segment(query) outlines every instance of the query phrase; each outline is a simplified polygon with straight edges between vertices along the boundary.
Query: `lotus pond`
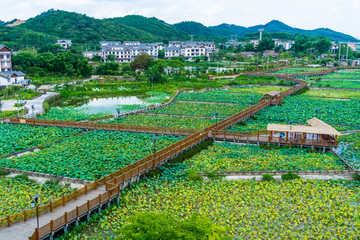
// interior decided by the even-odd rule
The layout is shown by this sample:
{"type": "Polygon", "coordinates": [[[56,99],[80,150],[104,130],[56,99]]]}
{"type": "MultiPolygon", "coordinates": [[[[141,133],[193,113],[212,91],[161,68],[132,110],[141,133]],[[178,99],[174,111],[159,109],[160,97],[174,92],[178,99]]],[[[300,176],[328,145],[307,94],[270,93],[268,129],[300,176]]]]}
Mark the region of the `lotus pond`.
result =
{"type": "Polygon", "coordinates": [[[154,178],[139,184],[122,196],[120,205],[114,207],[98,221],[84,228],[82,232],[70,234],[72,239],[111,239],[119,237],[116,232],[128,223],[129,217],[140,212],[161,212],[173,214],[176,218],[185,219],[195,213],[205,215],[218,225],[225,227],[230,238],[242,239],[355,239],[360,235],[359,187],[347,181],[324,181],[299,179],[291,181],[277,182],[235,181],[205,181],[195,182],[186,180],[186,168],[181,164],[176,164],[173,169],[166,170],[161,177],[154,178]]]}
{"type": "Polygon", "coordinates": [[[338,150],[340,154],[352,167],[356,169],[360,169],[360,133],[356,133],[348,135],[344,135],[339,138],[339,146],[338,150]]]}
{"type": "Polygon", "coordinates": [[[345,98],[360,99],[360,91],[339,90],[322,89],[311,89],[309,90],[302,95],[307,96],[318,97],[329,98],[345,98]]]}
{"type": "Polygon", "coordinates": [[[40,194],[39,202],[39,206],[46,204],[50,202],[58,199],[65,195],[69,194],[74,190],[70,188],[58,185],[44,184],[39,184],[33,181],[17,177],[10,178],[4,177],[0,179],[0,219],[7,216],[22,212],[25,210],[32,209],[30,204],[35,195],[40,194]]]}
{"type": "Polygon", "coordinates": [[[118,97],[96,98],[90,98],[86,97],[82,98],[67,98],[58,100],[51,104],[51,108],[46,114],[37,118],[44,119],[63,120],[76,121],[91,120],[111,117],[117,114],[117,110],[124,112],[140,109],[153,105],[157,105],[169,97],[169,95],[165,93],[153,92],[148,92],[143,96],[128,96],[118,97]]]}
{"type": "Polygon", "coordinates": [[[287,124],[291,120],[297,122],[305,122],[311,118],[316,117],[329,124],[343,124],[355,126],[360,126],[360,100],[356,99],[344,100],[338,100],[317,98],[313,98],[305,96],[292,96],[284,99],[282,105],[270,107],[263,110],[253,117],[246,121],[247,124],[241,123],[229,130],[242,131],[248,131],[266,129],[268,123],[283,123],[287,124]],[[316,116],[316,109],[320,109],[319,110],[316,116]]]}
{"type": "Polygon", "coordinates": [[[293,68],[286,68],[278,71],[275,73],[300,73],[315,72],[320,71],[327,70],[327,68],[315,67],[297,67],[293,68]]]}
{"type": "Polygon", "coordinates": [[[185,101],[191,101],[210,102],[235,103],[247,105],[252,103],[256,103],[264,96],[260,94],[232,94],[227,91],[222,91],[216,90],[218,91],[209,91],[201,93],[196,92],[192,93],[185,93],[181,94],[176,97],[176,100],[185,101]]]}
{"type": "Polygon", "coordinates": [[[154,126],[163,127],[183,128],[186,129],[203,129],[207,127],[216,123],[216,118],[210,119],[201,118],[193,117],[170,116],[156,115],[151,115],[139,114],[137,115],[132,115],[125,117],[118,118],[107,122],[110,123],[118,123],[126,125],[154,126]]]}
{"type": "Polygon", "coordinates": [[[228,143],[216,143],[205,151],[205,150],[186,161],[190,168],[198,172],[226,172],[249,171],[312,171],[335,170],[345,170],[347,169],[340,159],[329,153],[315,152],[310,149],[292,148],[279,148],[281,149],[268,148],[264,146],[248,145],[247,146],[228,143]]]}
{"type": "Polygon", "coordinates": [[[0,156],[5,155],[43,145],[57,141],[66,138],[70,136],[79,134],[83,130],[77,129],[68,128],[46,127],[42,127],[38,126],[34,127],[27,125],[18,125],[4,124],[0,124],[0,156]]]}
{"type": "MultiPolygon", "coordinates": [[[[93,181],[118,170],[152,153],[151,142],[153,135],[149,134],[106,131],[97,130],[88,132],[80,136],[71,137],[58,144],[53,145],[35,153],[9,159],[0,159],[0,166],[5,167],[37,172],[93,181]]],[[[156,149],[159,150],[180,140],[180,137],[170,136],[159,136],[156,142],[156,149]]]]}

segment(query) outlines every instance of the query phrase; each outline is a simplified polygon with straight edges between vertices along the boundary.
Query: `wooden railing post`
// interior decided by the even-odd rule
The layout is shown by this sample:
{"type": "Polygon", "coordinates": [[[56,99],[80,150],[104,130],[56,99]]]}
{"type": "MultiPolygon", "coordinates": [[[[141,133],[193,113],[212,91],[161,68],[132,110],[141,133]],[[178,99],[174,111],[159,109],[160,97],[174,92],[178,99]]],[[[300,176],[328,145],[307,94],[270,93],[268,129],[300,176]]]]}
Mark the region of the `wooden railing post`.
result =
{"type": "Polygon", "coordinates": [[[63,196],[62,199],[63,206],[65,206],[65,196],[63,196]]]}
{"type": "Polygon", "coordinates": [[[23,211],[24,218],[23,218],[25,222],[27,219],[27,217],[26,210],[23,211]]]}
{"type": "Polygon", "coordinates": [[[8,223],[8,227],[10,227],[11,223],[11,220],[9,215],[7,218],[8,223]]]}
{"type": "Polygon", "coordinates": [[[52,202],[50,202],[50,212],[54,211],[53,210],[52,202]]]}

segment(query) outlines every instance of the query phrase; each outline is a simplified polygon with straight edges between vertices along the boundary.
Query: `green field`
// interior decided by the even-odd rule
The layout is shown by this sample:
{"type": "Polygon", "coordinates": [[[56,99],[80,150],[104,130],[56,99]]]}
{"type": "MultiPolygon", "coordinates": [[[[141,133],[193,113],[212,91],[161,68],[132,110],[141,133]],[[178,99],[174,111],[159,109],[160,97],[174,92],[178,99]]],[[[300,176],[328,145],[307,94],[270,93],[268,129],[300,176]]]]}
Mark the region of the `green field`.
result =
{"type": "Polygon", "coordinates": [[[215,223],[226,228],[228,236],[232,239],[329,239],[333,238],[340,239],[355,239],[360,233],[360,213],[357,209],[360,199],[358,185],[352,186],[346,181],[338,181],[298,180],[278,182],[236,181],[209,181],[193,182],[185,179],[186,175],[183,164],[176,164],[173,169],[164,172],[163,176],[146,181],[139,184],[122,196],[120,205],[116,206],[94,223],[86,227],[79,233],[72,233],[71,238],[76,239],[111,239],[120,237],[117,233],[128,221],[133,214],[149,212],[170,213],[176,218],[185,219],[194,213],[207,216],[215,223]]]}
{"type": "Polygon", "coordinates": [[[284,91],[288,89],[290,87],[274,86],[261,86],[247,87],[243,87],[240,86],[236,87],[230,87],[229,92],[249,93],[263,94],[262,95],[272,91],[284,91]]]}
{"type": "Polygon", "coordinates": [[[28,149],[38,146],[44,145],[82,132],[82,130],[78,129],[65,128],[49,127],[34,127],[27,125],[18,125],[4,124],[0,124],[0,156],[10,154],[16,152],[22,151],[28,149]]]}
{"type": "Polygon", "coordinates": [[[35,195],[40,194],[39,202],[39,206],[43,205],[55,200],[60,199],[64,195],[71,193],[73,189],[66,187],[61,187],[60,185],[40,184],[30,180],[22,179],[18,177],[9,178],[5,177],[0,178],[0,218],[3,218],[7,216],[22,212],[25,210],[32,209],[30,204],[35,195]]]}
{"type": "Polygon", "coordinates": [[[327,70],[327,68],[315,67],[294,67],[292,68],[286,68],[276,72],[277,73],[290,73],[288,74],[295,73],[302,73],[315,72],[320,71],[327,70]]]}
{"type": "Polygon", "coordinates": [[[192,158],[187,160],[186,163],[194,170],[198,172],[226,172],[249,171],[312,171],[335,170],[346,170],[346,166],[341,161],[341,160],[330,153],[314,152],[308,149],[294,148],[266,149],[268,148],[252,145],[246,145],[246,146],[228,143],[216,143],[208,149],[203,151],[192,158]]]}
{"type": "Polygon", "coordinates": [[[339,90],[322,89],[311,89],[309,90],[302,95],[307,96],[318,97],[331,98],[345,98],[360,99],[360,91],[339,90]]]}
{"type": "MultiPolygon", "coordinates": [[[[118,170],[147,156],[152,153],[151,140],[154,135],[148,134],[105,131],[96,130],[88,132],[81,136],[75,137],[71,137],[60,143],[53,145],[35,153],[9,159],[0,159],[0,166],[5,167],[37,172],[93,181],[118,170]]],[[[181,139],[180,137],[168,136],[159,136],[156,145],[156,149],[159,150],[181,139]]]]}
{"type": "Polygon", "coordinates": [[[340,145],[339,143],[339,148],[340,154],[352,167],[356,169],[360,169],[360,133],[354,133],[356,134],[344,135],[339,138],[339,139],[340,145]]]}
{"type": "Polygon", "coordinates": [[[225,91],[207,91],[209,92],[199,93],[196,92],[192,93],[185,93],[181,94],[176,97],[176,100],[187,101],[214,102],[233,103],[244,104],[257,103],[259,99],[263,97],[261,94],[230,94],[229,92],[225,91]]]}
{"type": "Polygon", "coordinates": [[[360,125],[360,104],[360,100],[356,99],[346,100],[338,100],[317,98],[313,98],[305,96],[292,96],[284,99],[283,103],[280,105],[267,108],[261,111],[253,117],[246,121],[246,124],[241,123],[229,130],[244,131],[248,131],[266,129],[268,123],[283,123],[288,124],[290,120],[297,122],[304,122],[316,116],[316,109],[320,109],[317,115],[319,119],[329,124],[360,125]]]}
{"type": "Polygon", "coordinates": [[[118,123],[126,125],[152,126],[164,127],[168,127],[188,129],[202,129],[207,127],[216,123],[216,118],[208,119],[193,117],[168,116],[156,115],[149,115],[140,114],[136,115],[132,115],[118,119],[107,121],[109,123],[118,123]]]}

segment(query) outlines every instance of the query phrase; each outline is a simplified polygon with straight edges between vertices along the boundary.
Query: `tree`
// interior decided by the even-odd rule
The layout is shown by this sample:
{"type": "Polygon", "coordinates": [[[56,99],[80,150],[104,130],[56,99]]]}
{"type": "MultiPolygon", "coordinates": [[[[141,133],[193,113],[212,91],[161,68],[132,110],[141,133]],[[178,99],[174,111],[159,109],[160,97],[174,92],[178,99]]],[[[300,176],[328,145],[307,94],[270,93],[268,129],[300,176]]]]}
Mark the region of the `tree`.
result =
{"type": "Polygon", "coordinates": [[[57,44],[47,44],[43,46],[38,50],[38,54],[39,53],[49,52],[55,54],[59,51],[64,49],[61,45],[57,44]]]}
{"type": "Polygon", "coordinates": [[[311,39],[306,35],[301,35],[301,36],[295,39],[295,43],[292,46],[292,50],[297,53],[304,53],[309,49],[312,47],[311,39]]]}
{"type": "Polygon", "coordinates": [[[266,37],[262,39],[257,46],[257,51],[261,52],[267,50],[273,50],[275,46],[275,44],[273,40],[269,38],[266,37]]]}
{"type": "Polygon", "coordinates": [[[96,55],[94,55],[91,59],[91,61],[96,62],[101,62],[102,60],[102,56],[96,55]]]}
{"type": "Polygon", "coordinates": [[[332,45],[331,41],[328,38],[324,37],[320,37],[316,42],[315,40],[314,47],[320,54],[322,54],[328,52],[329,52],[329,50],[332,45]]]}
{"type": "Polygon", "coordinates": [[[106,62],[108,63],[101,64],[97,67],[96,72],[96,74],[103,75],[118,75],[119,73],[119,64],[114,62],[106,62]]]}
{"type": "Polygon", "coordinates": [[[253,44],[247,43],[249,44],[246,44],[244,49],[246,53],[247,52],[254,52],[255,50],[255,48],[253,44]]]}
{"type": "Polygon", "coordinates": [[[112,54],[108,54],[110,55],[107,55],[107,60],[110,62],[115,62],[116,58],[116,56],[112,54]]]}
{"type": "Polygon", "coordinates": [[[150,56],[146,54],[143,54],[136,56],[133,62],[130,63],[130,66],[134,71],[138,69],[142,69],[147,70],[149,68],[153,61],[153,58],[150,56]]]}
{"type": "Polygon", "coordinates": [[[224,227],[217,226],[211,222],[208,218],[196,214],[192,215],[189,219],[182,221],[175,219],[172,215],[164,213],[147,212],[145,213],[141,213],[130,217],[129,223],[122,228],[119,233],[120,236],[115,239],[140,240],[159,240],[182,239],[210,239],[214,240],[223,239],[229,239],[226,236],[226,231],[224,227]]]}
{"type": "Polygon", "coordinates": [[[159,50],[158,52],[158,56],[160,59],[164,59],[165,57],[165,51],[163,50],[159,50]]]}

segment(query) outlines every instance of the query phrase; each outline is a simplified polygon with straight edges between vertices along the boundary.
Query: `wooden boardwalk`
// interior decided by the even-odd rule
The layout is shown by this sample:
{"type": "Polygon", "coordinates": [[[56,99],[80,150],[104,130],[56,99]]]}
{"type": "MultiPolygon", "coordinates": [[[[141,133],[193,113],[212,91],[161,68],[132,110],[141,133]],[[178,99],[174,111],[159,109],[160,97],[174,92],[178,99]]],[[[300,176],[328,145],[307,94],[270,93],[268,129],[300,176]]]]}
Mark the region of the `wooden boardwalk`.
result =
{"type": "MultiPolygon", "coordinates": [[[[51,213],[43,214],[39,216],[39,220],[40,226],[47,224],[52,220],[56,219],[65,214],[65,212],[69,212],[77,207],[87,203],[87,201],[97,197],[98,195],[106,192],[105,186],[102,186],[92,191],[87,194],[80,197],[79,198],[68,203],[64,206],[55,210],[51,213]]],[[[29,236],[33,235],[37,225],[37,221],[36,217],[32,217],[24,222],[17,223],[5,228],[0,229],[0,240],[23,240],[28,239],[29,236]]]]}
{"type": "MultiPolygon", "coordinates": [[[[113,131],[142,132],[161,134],[186,135],[189,136],[148,156],[126,167],[115,172],[104,178],[106,189],[103,185],[97,189],[88,192],[88,193],[47,214],[43,214],[40,219],[40,236],[43,237],[49,236],[56,231],[79,216],[85,214],[92,209],[119,195],[122,187],[125,187],[125,184],[134,179],[139,179],[140,175],[156,167],[170,159],[200,143],[207,138],[214,138],[243,141],[260,142],[269,143],[269,137],[264,134],[260,134],[255,135],[248,133],[234,137],[233,133],[225,133],[221,131],[239,122],[272,105],[280,104],[283,98],[307,86],[306,82],[286,76],[276,75],[277,77],[296,82],[297,85],[281,93],[280,97],[275,101],[262,101],[238,113],[200,131],[184,129],[154,127],[95,123],[32,119],[6,119],[5,122],[16,124],[24,124],[40,126],[50,126],[78,128],[92,130],[99,129],[113,131]],[[70,212],[70,218],[66,213],[70,212]],[[215,131],[215,135],[211,134],[215,131]]],[[[0,229],[0,239],[25,239],[28,237],[32,240],[37,238],[34,232],[36,226],[35,222],[37,218],[32,218],[23,222],[14,224],[7,228],[0,229]]],[[[260,73],[267,76],[268,74],[260,73]]],[[[295,145],[295,143],[289,142],[295,145]]]]}

